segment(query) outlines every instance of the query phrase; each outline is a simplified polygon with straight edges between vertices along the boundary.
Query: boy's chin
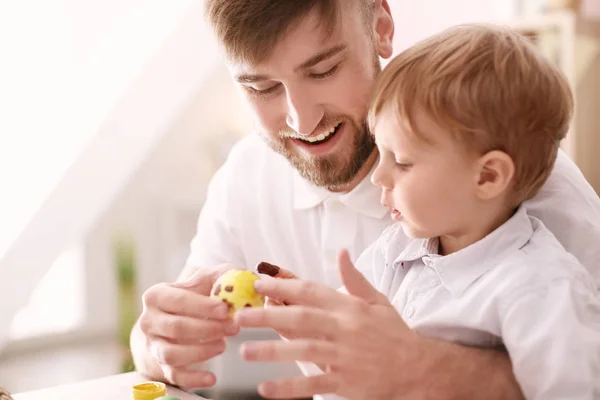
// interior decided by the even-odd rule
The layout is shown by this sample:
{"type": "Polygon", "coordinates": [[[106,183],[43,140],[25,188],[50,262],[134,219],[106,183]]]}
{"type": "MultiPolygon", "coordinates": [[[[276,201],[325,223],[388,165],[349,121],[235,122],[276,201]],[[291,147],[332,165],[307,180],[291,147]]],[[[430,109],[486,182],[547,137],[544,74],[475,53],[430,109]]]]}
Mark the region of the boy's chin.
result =
{"type": "Polygon", "coordinates": [[[431,235],[429,232],[425,232],[412,226],[406,221],[405,221],[400,222],[403,231],[406,236],[412,239],[428,239],[434,237],[435,237],[435,235],[431,235]]]}

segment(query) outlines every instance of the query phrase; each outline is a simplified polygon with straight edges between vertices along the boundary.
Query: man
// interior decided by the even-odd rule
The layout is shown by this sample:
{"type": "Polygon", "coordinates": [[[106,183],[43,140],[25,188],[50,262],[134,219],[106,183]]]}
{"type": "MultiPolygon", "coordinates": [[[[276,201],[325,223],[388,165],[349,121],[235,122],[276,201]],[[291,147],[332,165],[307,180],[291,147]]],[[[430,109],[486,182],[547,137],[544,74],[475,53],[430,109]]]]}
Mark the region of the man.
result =
{"type": "MultiPolygon", "coordinates": [[[[386,0],[207,0],[206,13],[227,55],[231,72],[254,112],[259,135],[247,137],[236,146],[211,183],[187,265],[177,282],[155,285],[144,294],[144,311],[132,334],[131,345],[138,370],[152,378],[188,387],[209,387],[215,383],[214,374],[189,367],[224,352],[226,336],[236,335],[240,326],[269,326],[281,332],[291,328],[290,342],[249,343],[242,349],[245,359],[304,361],[337,366],[323,375],[297,378],[283,383],[266,382],[258,389],[263,395],[280,399],[334,392],[345,397],[377,399],[406,398],[471,398],[500,399],[521,397],[507,355],[501,351],[474,349],[423,338],[409,330],[394,310],[350,265],[392,221],[379,200],[379,190],[368,181],[378,156],[364,121],[373,81],[380,70],[379,59],[392,56],[393,20],[386,0]],[[304,280],[268,283],[265,291],[291,299],[295,307],[267,309],[265,313],[247,313],[236,321],[228,320],[225,306],[207,297],[213,282],[224,270],[234,267],[251,268],[261,261],[283,266],[304,280]],[[349,248],[349,255],[342,252],[339,271],[336,259],[339,248],[349,248]],[[316,351],[332,344],[337,356],[316,351]],[[334,291],[343,282],[351,296],[334,291]]],[[[600,228],[600,201],[571,161],[560,154],[552,175],[540,194],[526,205],[598,279],[600,228]]]]}

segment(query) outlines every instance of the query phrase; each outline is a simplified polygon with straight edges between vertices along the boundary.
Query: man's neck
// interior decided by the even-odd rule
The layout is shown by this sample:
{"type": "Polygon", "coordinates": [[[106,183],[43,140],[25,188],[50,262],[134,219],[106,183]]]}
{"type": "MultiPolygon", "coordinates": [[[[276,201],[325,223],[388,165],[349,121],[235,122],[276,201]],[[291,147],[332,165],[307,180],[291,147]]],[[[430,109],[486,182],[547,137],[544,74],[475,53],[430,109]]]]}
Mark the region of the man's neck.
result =
{"type": "Polygon", "coordinates": [[[378,157],[378,152],[376,148],[371,154],[359,171],[355,176],[348,184],[334,188],[327,188],[332,192],[341,193],[345,193],[349,192],[355,188],[369,173],[374,166],[377,161],[378,157]]]}

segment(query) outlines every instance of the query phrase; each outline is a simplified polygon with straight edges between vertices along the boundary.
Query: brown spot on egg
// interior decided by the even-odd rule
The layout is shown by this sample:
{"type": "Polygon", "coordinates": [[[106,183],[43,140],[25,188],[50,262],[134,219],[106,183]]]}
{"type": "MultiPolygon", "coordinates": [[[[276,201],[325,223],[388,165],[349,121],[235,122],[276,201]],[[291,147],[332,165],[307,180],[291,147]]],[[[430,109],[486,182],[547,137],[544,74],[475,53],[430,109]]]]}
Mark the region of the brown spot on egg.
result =
{"type": "Polygon", "coordinates": [[[221,286],[219,283],[215,288],[213,292],[214,295],[217,296],[218,296],[221,290],[221,286]]]}
{"type": "Polygon", "coordinates": [[[227,292],[232,292],[233,290],[233,286],[229,285],[227,286],[226,286],[224,290],[227,292]]]}
{"type": "Polygon", "coordinates": [[[235,306],[226,299],[222,299],[222,300],[226,305],[227,303],[228,308],[231,309],[235,306]]]}

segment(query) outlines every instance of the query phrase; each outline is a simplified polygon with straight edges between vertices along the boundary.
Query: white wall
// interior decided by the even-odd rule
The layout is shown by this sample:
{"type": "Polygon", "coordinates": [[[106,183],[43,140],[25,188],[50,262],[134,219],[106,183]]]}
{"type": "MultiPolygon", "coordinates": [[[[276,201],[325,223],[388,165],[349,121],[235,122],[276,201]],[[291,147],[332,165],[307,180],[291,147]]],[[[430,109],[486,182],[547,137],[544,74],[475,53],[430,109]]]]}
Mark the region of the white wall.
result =
{"type": "Polygon", "coordinates": [[[471,22],[486,22],[509,18],[513,13],[513,0],[431,0],[389,0],[390,7],[395,21],[395,34],[394,43],[396,53],[405,49],[416,42],[441,30],[456,24],[471,22]]]}
{"type": "Polygon", "coordinates": [[[600,21],[600,1],[598,0],[583,0],[582,5],[582,12],[586,17],[587,18],[598,20],[600,21]]]}

